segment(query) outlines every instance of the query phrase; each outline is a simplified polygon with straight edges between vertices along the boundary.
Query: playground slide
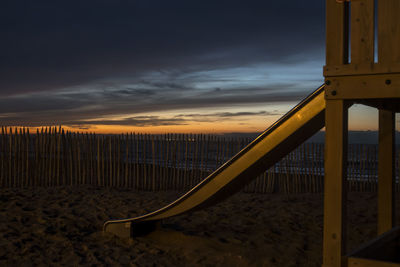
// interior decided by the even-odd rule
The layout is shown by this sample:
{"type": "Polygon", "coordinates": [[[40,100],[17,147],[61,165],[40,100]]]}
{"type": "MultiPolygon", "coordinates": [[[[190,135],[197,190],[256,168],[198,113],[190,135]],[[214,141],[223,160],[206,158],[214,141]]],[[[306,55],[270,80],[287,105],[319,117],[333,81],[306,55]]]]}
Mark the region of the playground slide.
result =
{"type": "Polygon", "coordinates": [[[272,125],[258,137],[232,158],[207,177],[201,182],[177,200],[162,208],[153,212],[138,217],[118,220],[112,220],[105,222],[103,229],[116,235],[122,237],[128,237],[144,235],[150,232],[156,228],[160,220],[187,212],[209,207],[221,201],[239,191],[247,184],[264,171],[271,167],[299,145],[305,141],[323,127],[325,123],[324,113],[325,109],[324,89],[324,85],[322,85],[281,118],[272,125]]]}

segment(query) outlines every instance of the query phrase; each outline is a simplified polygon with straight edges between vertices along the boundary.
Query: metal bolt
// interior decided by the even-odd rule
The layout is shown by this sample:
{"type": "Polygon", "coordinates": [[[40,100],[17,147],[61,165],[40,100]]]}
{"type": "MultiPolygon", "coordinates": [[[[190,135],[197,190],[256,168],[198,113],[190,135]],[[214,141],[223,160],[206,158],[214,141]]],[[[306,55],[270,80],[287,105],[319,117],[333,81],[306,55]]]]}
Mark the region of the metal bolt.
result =
{"type": "Polygon", "coordinates": [[[332,96],[335,96],[337,93],[334,89],[331,93],[332,96]]]}
{"type": "Polygon", "coordinates": [[[330,80],[326,80],[325,84],[328,85],[332,84],[331,83],[331,81],[330,80]]]}
{"type": "Polygon", "coordinates": [[[385,82],[386,85],[390,85],[391,84],[391,80],[389,79],[388,78],[385,82]]]}

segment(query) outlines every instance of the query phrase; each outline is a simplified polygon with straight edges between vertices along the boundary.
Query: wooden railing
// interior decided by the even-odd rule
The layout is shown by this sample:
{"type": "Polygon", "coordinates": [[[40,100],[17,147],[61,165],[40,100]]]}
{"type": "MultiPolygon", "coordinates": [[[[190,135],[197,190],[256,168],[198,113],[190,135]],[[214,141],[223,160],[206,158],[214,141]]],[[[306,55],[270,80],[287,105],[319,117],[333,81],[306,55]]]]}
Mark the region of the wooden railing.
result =
{"type": "Polygon", "coordinates": [[[388,73],[400,73],[400,20],[397,18],[400,11],[400,2],[396,0],[354,0],[340,4],[334,0],[327,0],[326,66],[324,68],[324,76],[332,76],[365,74],[388,73]],[[375,54],[377,57],[375,61],[375,54]]]}

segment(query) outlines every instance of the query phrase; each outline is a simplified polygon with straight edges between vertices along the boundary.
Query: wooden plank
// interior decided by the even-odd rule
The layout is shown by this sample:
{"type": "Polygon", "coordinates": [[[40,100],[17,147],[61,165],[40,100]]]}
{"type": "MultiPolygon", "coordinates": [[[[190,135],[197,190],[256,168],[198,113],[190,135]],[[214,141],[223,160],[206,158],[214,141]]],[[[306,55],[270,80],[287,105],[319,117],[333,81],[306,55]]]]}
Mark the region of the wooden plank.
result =
{"type": "Polygon", "coordinates": [[[326,65],[339,65],[348,63],[348,3],[338,3],[334,0],[326,0],[326,65]]]}
{"type": "Polygon", "coordinates": [[[101,181],[101,160],[100,143],[100,136],[96,136],[97,146],[97,186],[99,186],[103,185],[101,181]]]}
{"type": "Polygon", "coordinates": [[[337,267],[342,266],[342,257],[346,249],[346,204],[347,190],[346,186],[347,142],[348,120],[348,110],[345,101],[341,100],[330,100],[326,102],[326,110],[325,114],[326,122],[325,172],[324,215],[324,229],[323,252],[323,266],[337,267]]]}
{"type": "Polygon", "coordinates": [[[400,19],[397,17],[400,12],[400,0],[379,0],[378,3],[378,61],[381,63],[400,62],[400,19]]]}
{"type": "Polygon", "coordinates": [[[368,99],[358,100],[355,102],[365,105],[370,106],[374,108],[381,109],[389,110],[394,112],[396,113],[400,112],[400,102],[398,98],[389,99],[385,99],[381,98],[383,99],[368,99]]]}
{"type": "Polygon", "coordinates": [[[351,63],[374,63],[374,0],[364,0],[362,1],[353,1],[351,4],[351,63]]]}
{"type": "Polygon", "coordinates": [[[379,74],[391,74],[400,73],[400,64],[395,62],[389,63],[363,63],[355,64],[355,63],[343,65],[336,65],[324,66],[323,74],[325,77],[338,76],[358,75],[379,74]]]}
{"type": "Polygon", "coordinates": [[[126,133],[125,138],[125,179],[124,186],[125,188],[129,188],[129,179],[128,181],[129,175],[129,169],[130,163],[129,165],[130,160],[129,155],[130,155],[129,150],[129,145],[130,141],[129,139],[129,135],[130,134],[126,133]]]}
{"type": "Polygon", "coordinates": [[[360,77],[352,76],[335,77],[326,80],[327,85],[325,88],[326,96],[325,94],[326,99],[368,99],[391,98],[400,98],[400,74],[387,74],[383,75],[376,75],[358,76],[360,77]]]}
{"type": "Polygon", "coordinates": [[[384,110],[379,110],[379,148],[378,153],[379,157],[378,170],[378,235],[390,230],[395,224],[394,208],[395,200],[395,146],[395,112],[384,110]]]}
{"type": "Polygon", "coordinates": [[[400,265],[399,263],[387,262],[369,259],[358,258],[354,257],[349,257],[348,260],[348,267],[400,267],[400,265]]]}

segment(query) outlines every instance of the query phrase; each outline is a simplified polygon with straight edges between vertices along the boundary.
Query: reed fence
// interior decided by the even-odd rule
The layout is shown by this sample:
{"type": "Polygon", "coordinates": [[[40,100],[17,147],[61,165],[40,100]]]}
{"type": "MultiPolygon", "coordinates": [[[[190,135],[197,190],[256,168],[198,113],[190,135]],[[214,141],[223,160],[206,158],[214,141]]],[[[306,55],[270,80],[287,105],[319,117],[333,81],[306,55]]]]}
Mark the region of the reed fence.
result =
{"type": "MultiPolygon", "coordinates": [[[[0,187],[56,186],[73,185],[89,185],[105,187],[124,187],[139,190],[159,191],[168,190],[187,190],[194,186],[252,141],[248,138],[230,138],[222,136],[198,134],[173,134],[155,135],[130,133],[121,135],[104,135],[64,131],[61,127],[43,128],[32,134],[25,128],[3,128],[0,137],[0,187]]],[[[243,189],[246,192],[270,193],[275,192],[298,193],[323,191],[323,156],[324,145],[317,143],[304,143],[258,177],[243,189]]],[[[348,187],[350,191],[373,192],[377,190],[377,145],[350,144],[348,155],[348,187]]],[[[397,149],[396,170],[396,190],[399,190],[398,172],[399,162],[399,149],[397,149]]]]}

